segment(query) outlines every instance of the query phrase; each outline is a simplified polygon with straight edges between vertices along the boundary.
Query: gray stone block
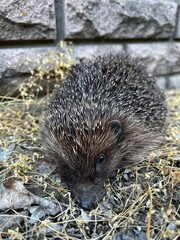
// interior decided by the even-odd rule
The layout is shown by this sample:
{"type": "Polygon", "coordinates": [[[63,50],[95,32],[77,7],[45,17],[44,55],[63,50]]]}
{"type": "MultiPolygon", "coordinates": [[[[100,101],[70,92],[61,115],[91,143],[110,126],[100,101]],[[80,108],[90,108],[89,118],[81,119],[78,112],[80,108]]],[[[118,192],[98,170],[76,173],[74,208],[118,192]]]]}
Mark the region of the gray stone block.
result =
{"type": "Polygon", "coordinates": [[[170,76],[169,79],[169,89],[180,89],[180,74],[175,74],[177,75],[170,76]]]}
{"type": "Polygon", "coordinates": [[[52,49],[48,48],[31,48],[25,49],[1,49],[0,52],[0,95],[7,95],[5,94],[13,95],[13,94],[17,89],[20,83],[25,81],[26,80],[30,77],[30,71],[34,69],[35,63],[35,58],[36,60],[38,54],[42,54],[43,53],[52,51],[52,49]],[[32,63],[30,61],[31,59],[32,63]]]}
{"type": "Polygon", "coordinates": [[[158,85],[160,89],[165,90],[167,85],[166,77],[162,76],[163,77],[157,77],[156,80],[158,85]]]}
{"type": "Polygon", "coordinates": [[[0,0],[0,41],[13,40],[51,40],[56,38],[56,32],[55,11],[54,0],[31,0],[25,1],[19,0],[13,1],[15,0],[0,0]]]}
{"type": "Polygon", "coordinates": [[[170,2],[168,1],[174,2],[178,4],[180,4],[180,0],[160,0],[163,1],[170,2]]]}
{"type": "Polygon", "coordinates": [[[93,59],[98,56],[101,55],[109,53],[122,53],[123,51],[123,46],[120,44],[101,44],[97,45],[93,44],[90,44],[86,45],[78,45],[80,46],[75,45],[74,48],[73,52],[73,56],[75,60],[75,63],[80,61],[80,62],[85,60],[88,59],[93,59]]]}
{"type": "Polygon", "coordinates": [[[178,14],[176,26],[176,32],[175,37],[176,39],[180,39],[180,6],[178,9],[178,14]]]}
{"type": "Polygon", "coordinates": [[[154,75],[155,76],[160,76],[168,74],[179,73],[180,71],[180,43],[166,43],[160,42],[162,43],[133,44],[128,44],[127,47],[127,52],[132,56],[140,58],[142,63],[147,66],[148,71],[154,75]]]}
{"type": "Polygon", "coordinates": [[[162,38],[168,38],[173,37],[175,27],[175,23],[177,11],[177,4],[173,2],[150,0],[120,0],[86,0],[88,1],[81,0],[77,1],[71,0],[66,0],[65,5],[65,24],[66,38],[71,39],[75,38],[80,39],[106,38],[117,39],[153,38],[155,39],[162,38]]]}

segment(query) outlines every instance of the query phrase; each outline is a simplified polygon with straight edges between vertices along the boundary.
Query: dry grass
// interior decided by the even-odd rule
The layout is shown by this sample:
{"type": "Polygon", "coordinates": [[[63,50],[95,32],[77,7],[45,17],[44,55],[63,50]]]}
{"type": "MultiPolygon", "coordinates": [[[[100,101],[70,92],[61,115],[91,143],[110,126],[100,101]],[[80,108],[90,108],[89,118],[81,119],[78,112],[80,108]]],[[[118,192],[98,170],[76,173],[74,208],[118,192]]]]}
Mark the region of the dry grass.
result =
{"type": "MultiPolygon", "coordinates": [[[[180,233],[178,229],[180,224],[179,212],[180,171],[179,172],[180,150],[180,91],[171,91],[167,92],[167,100],[169,108],[169,125],[167,134],[161,147],[150,155],[146,162],[139,164],[136,168],[120,171],[114,179],[109,180],[106,186],[107,194],[102,203],[94,210],[89,213],[84,211],[74,204],[69,192],[61,186],[59,177],[55,171],[55,166],[50,164],[44,158],[40,150],[39,127],[39,122],[42,117],[42,110],[44,106],[44,99],[38,101],[36,97],[41,89],[41,81],[47,77],[49,71],[51,76],[47,79],[62,79],[64,69],[68,70],[70,66],[70,61],[65,66],[57,59],[56,68],[44,72],[41,67],[39,60],[37,60],[38,69],[32,72],[32,76],[30,81],[20,87],[20,93],[22,99],[1,96],[0,106],[0,182],[4,182],[11,179],[19,179],[24,183],[28,190],[37,195],[55,202],[61,209],[55,214],[47,213],[41,216],[37,214],[32,213],[30,208],[14,210],[12,209],[0,213],[0,239],[115,239],[119,239],[123,236],[129,239],[148,239],[162,240],[171,239],[178,239],[180,233]],[[6,216],[18,223],[14,225],[3,224],[6,216]]],[[[49,80],[46,84],[49,93],[49,80]]]]}

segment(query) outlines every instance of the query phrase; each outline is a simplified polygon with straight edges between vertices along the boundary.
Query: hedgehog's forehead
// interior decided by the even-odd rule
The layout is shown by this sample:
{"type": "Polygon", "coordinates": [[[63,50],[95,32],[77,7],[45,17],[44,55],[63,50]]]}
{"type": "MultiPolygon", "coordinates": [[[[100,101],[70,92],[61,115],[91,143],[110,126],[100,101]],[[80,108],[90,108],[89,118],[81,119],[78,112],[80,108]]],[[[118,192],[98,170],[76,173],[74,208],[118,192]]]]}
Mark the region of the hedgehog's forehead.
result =
{"type": "Polygon", "coordinates": [[[96,120],[92,121],[90,123],[86,122],[84,122],[81,124],[79,125],[81,126],[76,125],[78,126],[74,125],[73,127],[75,130],[75,131],[79,132],[79,134],[89,133],[90,134],[95,135],[95,134],[103,132],[103,130],[104,130],[106,126],[105,127],[105,123],[100,120],[96,121],[96,120]]]}
{"type": "Polygon", "coordinates": [[[72,146],[76,149],[83,148],[81,149],[91,148],[97,145],[97,144],[102,142],[105,137],[106,139],[107,132],[108,134],[107,126],[100,121],[99,121],[92,125],[90,129],[86,124],[80,126],[76,125],[70,127],[64,132],[64,136],[65,136],[69,143],[72,143],[72,146]]]}
{"type": "Polygon", "coordinates": [[[106,126],[101,123],[103,122],[96,122],[95,124],[91,125],[91,127],[85,124],[80,126],[76,125],[69,129],[70,133],[72,133],[72,136],[75,142],[79,142],[79,140],[85,141],[85,140],[97,138],[97,137],[103,135],[106,130],[106,126]]]}

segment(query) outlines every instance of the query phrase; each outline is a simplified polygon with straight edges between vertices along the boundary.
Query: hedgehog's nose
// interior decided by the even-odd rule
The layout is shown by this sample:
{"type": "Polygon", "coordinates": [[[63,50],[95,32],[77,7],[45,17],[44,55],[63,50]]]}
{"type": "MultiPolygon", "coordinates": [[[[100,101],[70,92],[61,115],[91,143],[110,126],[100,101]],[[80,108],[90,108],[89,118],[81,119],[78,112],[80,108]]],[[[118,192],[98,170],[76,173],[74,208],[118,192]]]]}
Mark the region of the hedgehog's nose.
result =
{"type": "Polygon", "coordinates": [[[87,196],[81,196],[77,201],[78,205],[84,209],[89,211],[97,207],[97,204],[94,200],[87,196]]]}
{"type": "Polygon", "coordinates": [[[105,195],[105,190],[102,185],[95,184],[89,183],[85,183],[87,184],[79,184],[73,187],[73,189],[71,186],[72,194],[72,195],[76,203],[82,208],[89,211],[96,208],[98,206],[98,202],[100,202],[103,198],[105,195]]]}

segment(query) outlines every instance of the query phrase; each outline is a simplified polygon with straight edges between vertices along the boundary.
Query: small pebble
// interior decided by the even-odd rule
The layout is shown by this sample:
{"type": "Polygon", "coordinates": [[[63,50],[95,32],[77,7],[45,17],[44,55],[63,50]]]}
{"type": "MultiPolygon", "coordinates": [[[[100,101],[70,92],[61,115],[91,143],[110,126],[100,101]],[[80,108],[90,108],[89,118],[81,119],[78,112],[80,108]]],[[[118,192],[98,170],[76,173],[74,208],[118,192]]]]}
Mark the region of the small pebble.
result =
{"type": "Polygon", "coordinates": [[[129,177],[128,174],[124,173],[122,177],[124,180],[129,181],[129,177]]]}
{"type": "Polygon", "coordinates": [[[176,223],[174,222],[170,222],[166,229],[167,230],[175,230],[176,228],[176,223]]]}

